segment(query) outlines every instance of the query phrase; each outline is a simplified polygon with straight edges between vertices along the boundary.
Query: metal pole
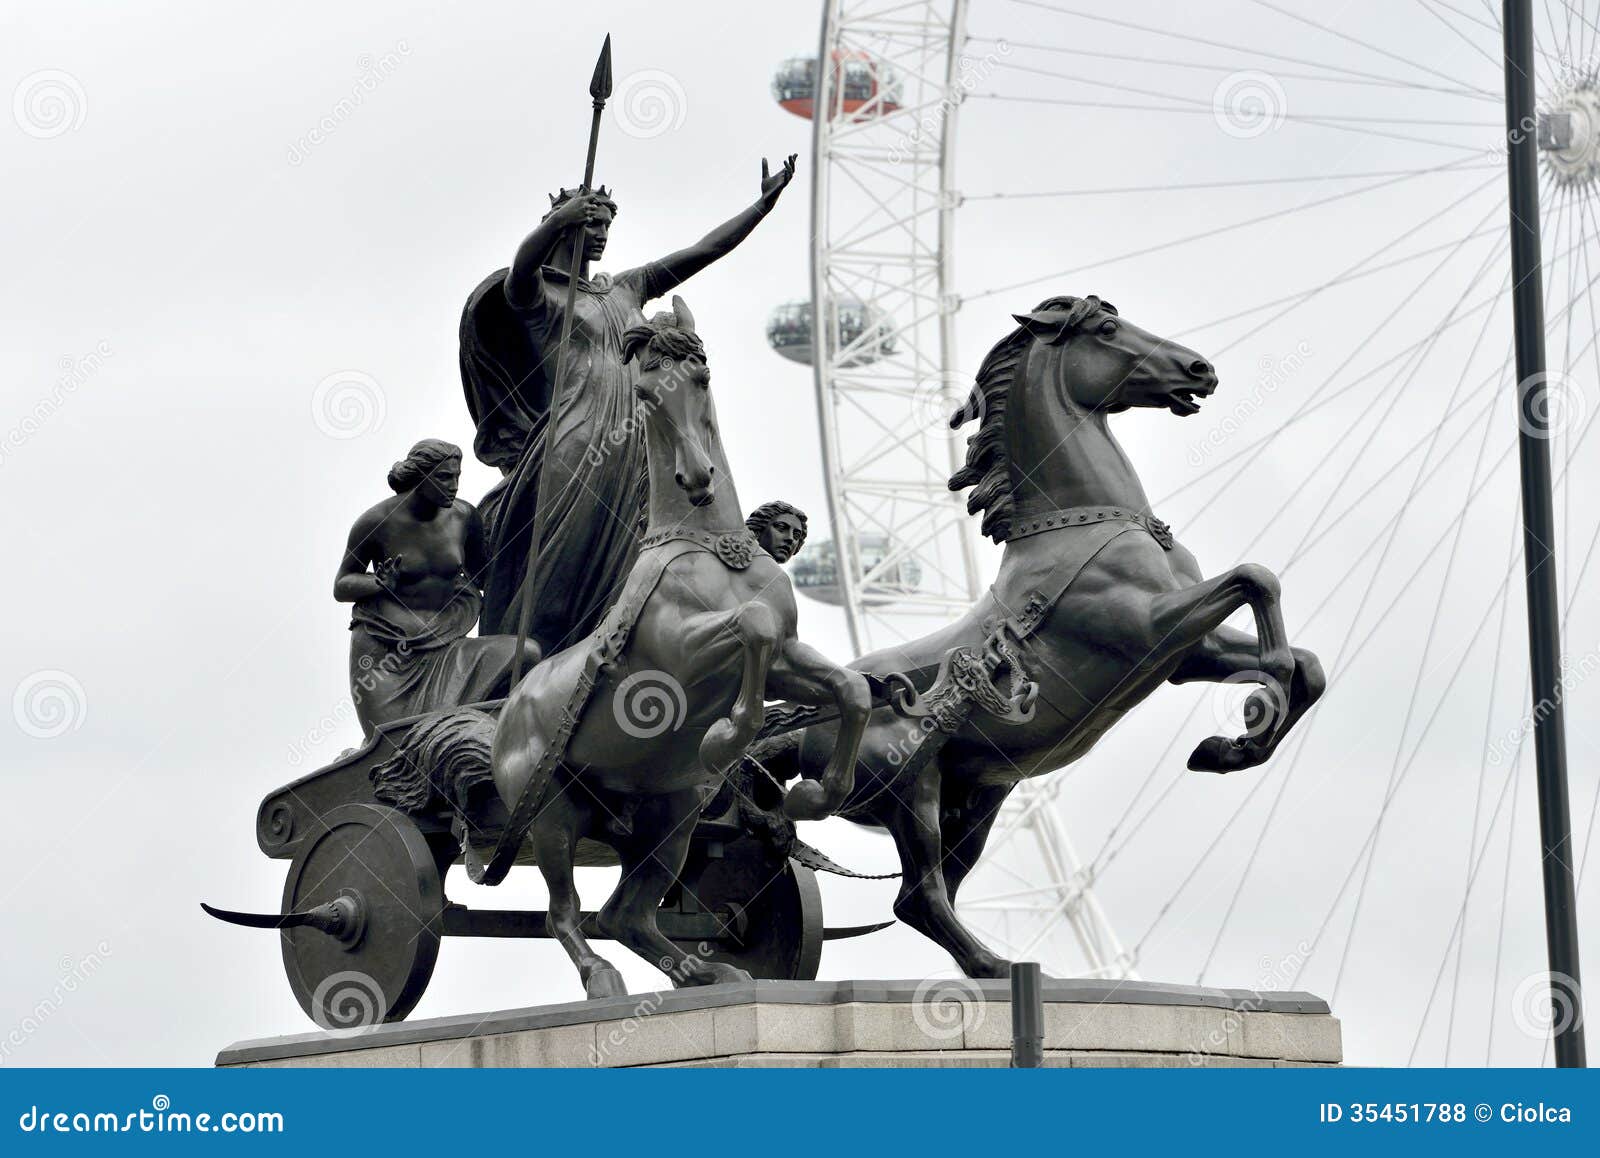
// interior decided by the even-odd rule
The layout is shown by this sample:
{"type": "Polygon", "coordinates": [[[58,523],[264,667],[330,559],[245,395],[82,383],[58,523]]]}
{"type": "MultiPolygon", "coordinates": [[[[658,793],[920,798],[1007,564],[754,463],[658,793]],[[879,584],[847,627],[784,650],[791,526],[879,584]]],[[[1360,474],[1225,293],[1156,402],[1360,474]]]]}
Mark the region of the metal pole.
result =
{"type": "Polygon", "coordinates": [[[1040,965],[1036,962],[1014,962],[1010,969],[1010,989],[1012,1022],[1011,1068],[1041,1068],[1043,1064],[1044,1023],[1040,965]]]}
{"type": "MultiPolygon", "coordinates": [[[[566,372],[586,231],[580,223],[574,230],[568,269],[569,275],[558,348],[556,370],[544,432],[544,450],[540,465],[534,522],[523,579],[517,593],[518,617],[511,681],[514,688],[522,676],[524,647],[530,631],[533,602],[534,574],[549,519],[549,509],[554,497],[551,492],[552,470],[561,407],[564,397],[566,372]]],[[[581,191],[588,192],[592,187],[602,113],[612,90],[611,41],[607,33],[591,81],[592,116],[581,191]]]]}
{"type": "Polygon", "coordinates": [[[1503,0],[1503,20],[1510,218],[1524,550],[1543,881],[1556,1065],[1563,1067],[1585,1067],[1582,1003],[1560,667],[1559,616],[1555,546],[1541,276],[1540,215],[1535,133],[1536,121],[1531,0],[1503,0]]]}

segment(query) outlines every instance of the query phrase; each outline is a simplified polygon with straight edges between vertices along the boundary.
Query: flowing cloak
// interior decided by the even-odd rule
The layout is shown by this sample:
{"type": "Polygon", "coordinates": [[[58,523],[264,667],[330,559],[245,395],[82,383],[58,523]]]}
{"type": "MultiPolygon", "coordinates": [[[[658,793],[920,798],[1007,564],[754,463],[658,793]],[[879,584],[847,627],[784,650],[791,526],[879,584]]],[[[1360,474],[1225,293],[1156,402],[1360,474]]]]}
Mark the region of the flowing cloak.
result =
{"type": "Polygon", "coordinates": [[[544,537],[531,576],[533,607],[530,634],[547,655],[592,631],[610,605],[634,561],[646,514],[648,491],[644,435],[633,391],[638,369],[622,362],[622,339],[626,330],[645,321],[642,309],[666,281],[658,266],[649,265],[611,277],[580,279],[554,439],[549,418],[569,276],[546,265],[533,304],[514,307],[505,295],[505,269],[493,274],[470,295],[461,323],[461,369],[468,406],[477,427],[473,450],[480,459],[506,473],[480,504],[490,560],[484,579],[483,633],[515,635],[536,514],[546,504],[544,537]],[[548,495],[539,494],[545,458],[553,444],[548,495]]]}
{"type": "Polygon", "coordinates": [[[352,697],[365,737],[370,738],[377,726],[402,718],[508,695],[516,643],[515,636],[467,637],[478,621],[482,600],[475,588],[462,587],[446,606],[436,611],[411,611],[387,594],[357,601],[352,615],[350,669],[352,697]]]}

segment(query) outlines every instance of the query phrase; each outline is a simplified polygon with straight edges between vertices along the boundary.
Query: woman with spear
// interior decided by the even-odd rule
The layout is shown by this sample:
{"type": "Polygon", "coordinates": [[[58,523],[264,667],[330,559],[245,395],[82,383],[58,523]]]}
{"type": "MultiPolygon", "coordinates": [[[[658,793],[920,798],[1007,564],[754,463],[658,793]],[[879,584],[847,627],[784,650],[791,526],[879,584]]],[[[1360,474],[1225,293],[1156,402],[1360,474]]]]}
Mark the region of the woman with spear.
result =
{"type": "MultiPolygon", "coordinates": [[[[481,460],[506,474],[479,506],[487,529],[489,554],[481,632],[516,634],[523,625],[546,655],[581,637],[597,624],[634,559],[646,498],[644,442],[633,393],[634,369],[623,362],[622,335],[646,321],[642,308],[736,248],[771,211],[796,171],[793,154],[774,175],[762,161],[759,196],[752,205],[687,248],[613,276],[590,272],[604,252],[617,206],[607,189],[592,189],[593,129],[588,180],[577,190],[562,189],[540,224],[520,245],[510,267],[486,278],[467,301],[461,325],[461,367],[468,405],[478,429],[473,448],[481,460]]],[[[609,51],[604,51],[591,89],[596,109],[593,130],[609,89],[609,51]]]]}

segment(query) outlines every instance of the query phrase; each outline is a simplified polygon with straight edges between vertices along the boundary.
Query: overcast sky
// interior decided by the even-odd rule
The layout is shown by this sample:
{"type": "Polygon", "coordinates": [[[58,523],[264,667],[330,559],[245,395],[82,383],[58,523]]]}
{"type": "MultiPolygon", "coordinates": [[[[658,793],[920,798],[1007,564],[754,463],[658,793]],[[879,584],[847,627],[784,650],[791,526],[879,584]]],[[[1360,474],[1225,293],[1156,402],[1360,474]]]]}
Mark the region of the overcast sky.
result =
{"type": "MultiPolygon", "coordinates": [[[[19,1030],[4,1064],[205,1064],[230,1041],[304,1029],[271,936],[211,922],[196,903],[275,909],[285,867],[258,854],[252,826],[260,797],[360,741],[346,686],[347,611],[330,593],[349,523],[386,492],[386,469],[420,436],[472,441],[455,359],[460,304],[581,172],[590,61],[611,30],[618,83],[665,93],[665,127],[646,109],[606,117],[597,169],[622,206],[604,267],[617,271],[681,246],[755,198],[762,157],[809,156],[809,125],[774,105],[767,84],[782,59],[816,51],[817,3],[749,3],[113,5],[21,2],[0,11],[0,241],[0,482],[9,501],[0,686],[14,706],[0,739],[12,818],[3,852],[0,1041],[19,1030]]],[[[1448,26],[1429,5],[1289,5],[1350,40],[1244,1],[1202,5],[1136,0],[1106,24],[1102,6],[973,0],[973,58],[1006,49],[961,110],[957,244],[961,368],[970,373],[1017,312],[1054,293],[1100,293],[1132,318],[1215,359],[1223,389],[1197,418],[1134,412],[1114,421],[1157,509],[1210,573],[1252,559],[1282,574],[1291,636],[1322,654],[1334,686],[1304,731],[1268,768],[1220,780],[1183,772],[1183,760],[1224,709],[1209,688],[1164,689],[1069,772],[1056,807],[1082,858],[1099,863],[1098,898],[1146,979],[1309,989],[1336,999],[1350,1061],[1393,1063],[1457,1061],[1520,1064],[1540,1061],[1535,976],[1544,967],[1531,754],[1512,780],[1527,668],[1514,544],[1516,426],[1501,372],[1509,341],[1496,33],[1473,3],[1448,26]],[[1230,111],[1261,100],[1265,124],[1230,111]]],[[[686,289],[711,355],[730,460],[746,505],[783,496],[825,520],[811,375],[766,348],[767,312],[807,294],[808,203],[803,179],[741,249],[686,289]]],[[[1571,385],[1556,458],[1576,457],[1558,504],[1570,618],[1572,795],[1582,856],[1597,789],[1595,576],[1582,571],[1600,516],[1587,420],[1599,413],[1589,285],[1600,225],[1589,194],[1551,207],[1551,362],[1571,385]]],[[[578,998],[578,980],[552,942],[448,942],[418,1017],[578,998]]],[[[921,978],[950,971],[945,954],[899,928],[824,949],[824,976],[921,978]]],[[[895,883],[823,880],[830,924],[885,919],[895,883]]],[[[895,863],[886,840],[831,821],[808,835],[842,862],[880,873],[895,863]]],[[[490,892],[451,880],[452,899],[498,907],[542,904],[535,872],[490,892]]],[[[849,654],[838,612],[804,602],[801,633],[832,656],[849,654]]],[[[1580,898],[1590,970],[1600,968],[1600,907],[1593,878],[1580,898]]],[[[1081,968],[1065,936],[1039,946],[1057,972],[1081,968]]],[[[979,879],[998,891],[1031,867],[1021,855],[979,879]]],[[[469,461],[461,494],[476,501],[494,474],[469,461]]],[[[619,949],[613,957],[638,989],[657,976],[619,949]]],[[[598,870],[580,885],[593,906],[610,884],[598,870]]],[[[1562,17],[1540,35],[1564,51],[1562,17]]]]}

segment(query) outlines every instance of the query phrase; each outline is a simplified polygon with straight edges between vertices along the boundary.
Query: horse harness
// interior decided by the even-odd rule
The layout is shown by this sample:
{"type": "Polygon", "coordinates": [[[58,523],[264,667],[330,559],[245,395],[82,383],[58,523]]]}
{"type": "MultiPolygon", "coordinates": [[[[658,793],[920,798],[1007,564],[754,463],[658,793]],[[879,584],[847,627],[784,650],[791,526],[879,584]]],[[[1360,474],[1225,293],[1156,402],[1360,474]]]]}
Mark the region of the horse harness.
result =
{"type": "Polygon", "coordinates": [[[543,755],[513,808],[486,864],[462,832],[464,858],[470,879],[476,884],[500,884],[512,867],[528,828],[544,799],[544,786],[549,785],[598,683],[620,659],[639,617],[669,566],[678,559],[701,550],[714,556],[732,571],[746,570],[762,549],[753,533],[744,528],[726,531],[705,531],[686,528],[672,528],[646,535],[641,541],[639,555],[619,597],[590,636],[582,667],[543,755]]]}
{"type": "Polygon", "coordinates": [[[1122,527],[1107,528],[1099,542],[1088,543],[1079,558],[1068,558],[1060,580],[1047,586],[1033,585],[1003,597],[993,584],[986,596],[1004,614],[988,615],[983,622],[985,634],[981,655],[972,647],[957,647],[944,656],[932,685],[918,699],[919,726],[908,733],[915,746],[896,766],[894,776],[881,778],[876,789],[851,804],[858,811],[885,790],[890,781],[905,775],[917,776],[977,709],[1007,722],[1022,723],[1031,718],[1038,687],[1021,664],[1026,644],[1086,567],[1108,544],[1125,533],[1143,529],[1165,550],[1173,550],[1174,542],[1170,527],[1158,518],[1126,508],[1081,506],[1044,512],[1013,525],[1005,536],[1007,542],[1048,532],[1122,522],[1122,527]],[[998,688],[993,680],[1003,670],[1009,675],[1009,691],[998,688]]]}
{"type": "Polygon", "coordinates": [[[1083,526],[1111,520],[1128,521],[1145,528],[1164,550],[1173,550],[1174,542],[1170,526],[1154,516],[1119,507],[1079,506],[1048,511],[1013,525],[1005,536],[1007,542],[1049,531],[1075,526],[1083,526]]]}

